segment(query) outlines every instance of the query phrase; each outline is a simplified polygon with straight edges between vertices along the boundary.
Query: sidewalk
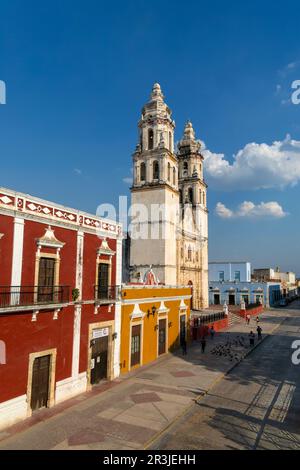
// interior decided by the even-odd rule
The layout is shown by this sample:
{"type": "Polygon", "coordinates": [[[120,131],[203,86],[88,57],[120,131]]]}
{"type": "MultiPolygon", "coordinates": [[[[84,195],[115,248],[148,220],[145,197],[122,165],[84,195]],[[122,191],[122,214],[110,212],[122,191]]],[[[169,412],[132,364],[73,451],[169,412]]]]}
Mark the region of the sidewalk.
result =
{"type": "MultiPolygon", "coordinates": [[[[79,396],[50,409],[41,410],[25,421],[0,433],[0,449],[104,449],[108,450],[119,449],[143,449],[179,416],[200,396],[204,394],[212,387],[249,352],[249,344],[248,335],[251,329],[256,333],[256,323],[254,318],[248,326],[242,321],[225,330],[216,334],[214,340],[208,338],[205,354],[201,354],[199,343],[189,347],[187,356],[182,356],[180,351],[173,355],[169,354],[153,363],[110,383],[94,387],[93,391],[79,396]]],[[[272,334],[286,316],[287,312],[273,311],[260,315],[260,325],[263,331],[263,335],[272,334]]]]}

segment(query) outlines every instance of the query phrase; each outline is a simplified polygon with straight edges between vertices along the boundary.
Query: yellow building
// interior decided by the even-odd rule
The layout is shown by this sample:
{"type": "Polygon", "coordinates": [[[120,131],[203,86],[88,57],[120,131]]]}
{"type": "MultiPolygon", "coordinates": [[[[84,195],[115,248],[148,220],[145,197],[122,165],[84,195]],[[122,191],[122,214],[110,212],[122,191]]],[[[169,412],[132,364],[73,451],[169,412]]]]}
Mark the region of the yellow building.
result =
{"type": "Polygon", "coordinates": [[[120,361],[121,373],[125,373],[133,369],[151,362],[155,360],[160,356],[173,350],[180,346],[180,341],[183,337],[187,340],[189,327],[191,295],[192,297],[191,287],[171,287],[159,285],[141,285],[125,285],[122,290],[121,346],[120,361]]]}

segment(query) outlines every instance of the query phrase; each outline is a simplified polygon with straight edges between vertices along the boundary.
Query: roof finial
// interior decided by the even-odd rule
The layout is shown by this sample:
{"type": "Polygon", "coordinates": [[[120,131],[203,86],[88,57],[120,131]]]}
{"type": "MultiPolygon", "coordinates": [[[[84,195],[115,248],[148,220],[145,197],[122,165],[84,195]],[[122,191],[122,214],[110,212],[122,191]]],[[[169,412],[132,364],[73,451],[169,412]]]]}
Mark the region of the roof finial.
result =
{"type": "Polygon", "coordinates": [[[151,95],[151,99],[154,101],[163,100],[164,98],[163,94],[162,93],[161,88],[159,84],[160,83],[155,83],[153,86],[151,95]]]}

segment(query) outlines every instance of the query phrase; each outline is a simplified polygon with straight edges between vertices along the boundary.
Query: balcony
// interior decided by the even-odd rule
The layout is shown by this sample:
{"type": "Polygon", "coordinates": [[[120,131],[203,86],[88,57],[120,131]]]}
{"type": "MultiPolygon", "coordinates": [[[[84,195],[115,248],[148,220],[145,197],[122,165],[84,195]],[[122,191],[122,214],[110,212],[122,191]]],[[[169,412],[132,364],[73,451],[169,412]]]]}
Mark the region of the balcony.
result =
{"type": "Polygon", "coordinates": [[[55,286],[51,287],[39,286],[0,286],[0,309],[8,309],[12,311],[17,310],[30,310],[30,308],[36,308],[40,309],[50,306],[66,304],[70,301],[70,290],[69,286],[55,286]]]}
{"type": "Polygon", "coordinates": [[[119,286],[95,286],[95,303],[98,304],[106,304],[113,303],[119,300],[120,293],[120,289],[119,286]]]}

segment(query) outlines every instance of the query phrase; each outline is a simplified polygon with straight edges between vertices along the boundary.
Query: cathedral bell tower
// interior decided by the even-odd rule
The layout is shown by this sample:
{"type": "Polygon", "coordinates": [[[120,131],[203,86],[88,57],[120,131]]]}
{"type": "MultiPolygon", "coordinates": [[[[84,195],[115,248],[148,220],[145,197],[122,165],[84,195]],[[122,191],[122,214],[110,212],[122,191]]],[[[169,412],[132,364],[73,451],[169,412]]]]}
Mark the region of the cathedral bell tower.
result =
{"type": "Polygon", "coordinates": [[[207,196],[207,186],[203,177],[203,157],[200,152],[201,148],[201,144],[196,138],[192,124],[189,120],[186,124],[183,137],[179,142],[177,155],[179,168],[179,182],[180,206],[181,218],[178,237],[178,259],[177,282],[184,285],[189,284],[193,286],[193,308],[198,310],[208,306],[208,216],[206,194],[207,196]]]}
{"type": "Polygon", "coordinates": [[[176,216],[179,206],[178,177],[178,161],[174,149],[174,136],[175,122],[171,119],[172,112],[165,102],[160,85],[156,83],[153,87],[149,102],[143,107],[141,118],[138,124],[139,130],[139,141],[133,156],[133,185],[131,189],[131,236],[130,267],[132,278],[143,278],[151,264],[161,283],[172,285],[176,285],[176,216]]]}

